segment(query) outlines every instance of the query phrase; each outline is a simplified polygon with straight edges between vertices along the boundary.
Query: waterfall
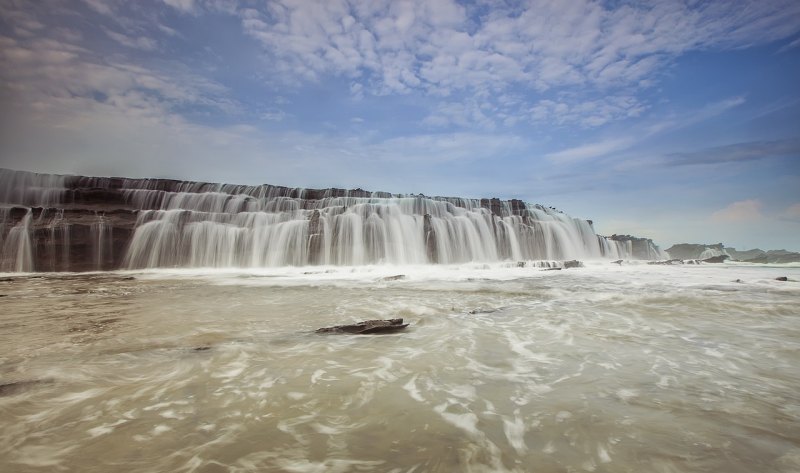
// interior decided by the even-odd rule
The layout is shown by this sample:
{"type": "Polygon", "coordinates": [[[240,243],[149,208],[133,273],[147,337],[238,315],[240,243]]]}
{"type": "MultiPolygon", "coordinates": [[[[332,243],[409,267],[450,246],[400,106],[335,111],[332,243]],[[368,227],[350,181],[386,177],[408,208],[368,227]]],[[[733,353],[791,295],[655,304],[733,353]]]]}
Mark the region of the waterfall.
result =
{"type": "MultiPolygon", "coordinates": [[[[32,218],[32,213],[29,209],[19,223],[10,228],[10,229],[3,239],[2,252],[2,258],[0,258],[0,270],[4,271],[19,272],[29,272],[34,270],[33,259],[32,245],[29,231],[32,218]]],[[[3,212],[1,215],[5,216],[9,212],[3,212]]]]}
{"type": "Polygon", "coordinates": [[[59,176],[0,170],[0,237],[4,270],[87,270],[91,269],[181,267],[266,267],[315,265],[428,264],[540,260],[632,258],[631,241],[615,241],[595,234],[591,222],[569,216],[555,209],[514,200],[447,198],[335,189],[315,190],[266,185],[249,186],[154,179],[136,179],[59,176]],[[113,255],[113,241],[129,234],[119,254],[113,255]]]}
{"type": "Polygon", "coordinates": [[[91,224],[91,233],[93,253],[93,269],[98,270],[104,270],[108,265],[107,261],[113,260],[112,233],[112,228],[107,221],[106,217],[102,214],[98,214],[96,222],[91,224]]]}

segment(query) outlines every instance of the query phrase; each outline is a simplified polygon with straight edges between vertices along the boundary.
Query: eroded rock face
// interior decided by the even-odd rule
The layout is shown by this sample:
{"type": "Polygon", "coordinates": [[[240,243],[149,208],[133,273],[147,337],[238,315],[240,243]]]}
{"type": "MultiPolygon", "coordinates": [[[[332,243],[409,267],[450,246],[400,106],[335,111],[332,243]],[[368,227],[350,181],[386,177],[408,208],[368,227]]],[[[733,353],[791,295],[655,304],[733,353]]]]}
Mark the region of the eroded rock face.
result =
{"type": "Polygon", "coordinates": [[[260,267],[322,265],[409,264],[455,264],[473,261],[553,261],[574,258],[653,258],[655,245],[649,240],[626,236],[609,238],[595,234],[589,221],[572,218],[555,209],[518,200],[476,199],[398,195],[354,189],[306,189],[267,185],[252,186],[159,179],[135,179],[48,175],[0,169],[0,272],[77,271],[177,267],[260,267]]]}
{"type": "Polygon", "coordinates": [[[607,238],[610,240],[629,243],[631,246],[631,257],[637,259],[652,260],[667,257],[658,248],[651,239],[632,236],[630,235],[619,235],[615,234],[607,238]]]}
{"type": "Polygon", "coordinates": [[[404,324],[402,318],[378,320],[370,320],[359,322],[355,324],[350,324],[321,328],[315,331],[316,333],[339,334],[371,334],[394,333],[405,329],[410,324],[404,324]]]}

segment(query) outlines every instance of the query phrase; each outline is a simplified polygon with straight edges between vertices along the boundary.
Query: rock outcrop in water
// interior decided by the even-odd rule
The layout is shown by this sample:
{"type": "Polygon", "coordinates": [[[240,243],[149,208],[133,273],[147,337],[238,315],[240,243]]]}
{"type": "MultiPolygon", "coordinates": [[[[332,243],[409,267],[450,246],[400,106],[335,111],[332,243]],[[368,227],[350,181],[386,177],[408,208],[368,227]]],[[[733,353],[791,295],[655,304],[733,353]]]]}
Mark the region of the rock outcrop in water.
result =
{"type": "Polygon", "coordinates": [[[724,254],[722,255],[715,256],[707,258],[701,260],[705,263],[722,263],[731,258],[728,255],[724,254]]]}
{"type": "Polygon", "coordinates": [[[685,260],[698,259],[702,260],[704,259],[727,254],[722,243],[712,244],[708,245],[704,244],[695,244],[684,243],[674,245],[667,250],[666,250],[671,258],[685,260]]]}
{"type": "Polygon", "coordinates": [[[0,271],[79,271],[168,267],[267,267],[274,266],[455,263],[509,261],[636,258],[649,259],[664,257],[651,240],[625,236],[608,238],[596,235],[589,221],[573,218],[557,210],[516,200],[445,198],[338,189],[302,189],[268,185],[250,186],[157,179],[135,179],[48,175],[0,169],[0,271]]]}
{"type": "Polygon", "coordinates": [[[721,257],[725,256],[732,261],[736,261],[768,264],[780,264],[785,263],[800,262],[800,253],[783,250],[772,250],[766,251],[759,249],[746,250],[740,251],[730,247],[725,247],[722,243],[712,244],[697,244],[681,243],[673,246],[666,250],[670,257],[687,260],[691,259],[706,260],[710,258],[721,257]]]}
{"type": "Polygon", "coordinates": [[[317,329],[315,333],[341,334],[345,333],[350,334],[373,334],[394,333],[405,329],[410,324],[404,324],[402,317],[397,319],[375,320],[369,320],[360,322],[353,324],[342,325],[317,329]]]}

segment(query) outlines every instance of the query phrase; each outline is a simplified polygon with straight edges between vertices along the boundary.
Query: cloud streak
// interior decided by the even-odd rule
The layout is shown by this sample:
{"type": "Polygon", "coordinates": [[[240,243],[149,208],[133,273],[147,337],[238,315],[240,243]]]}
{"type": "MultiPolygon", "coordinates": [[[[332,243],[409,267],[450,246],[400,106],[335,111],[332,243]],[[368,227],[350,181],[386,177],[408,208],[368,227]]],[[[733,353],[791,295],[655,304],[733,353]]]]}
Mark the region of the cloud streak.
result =
{"type": "Polygon", "coordinates": [[[738,162],[755,161],[764,159],[792,157],[796,159],[800,157],[800,140],[780,140],[776,141],[758,141],[739,143],[703,149],[696,151],[669,154],[664,159],[664,163],[669,166],[686,166],[716,164],[738,162]]]}
{"type": "Polygon", "coordinates": [[[629,148],[635,141],[631,138],[616,138],[575,147],[552,153],[546,154],[545,157],[552,161],[559,162],[573,162],[600,157],[629,148]]]}

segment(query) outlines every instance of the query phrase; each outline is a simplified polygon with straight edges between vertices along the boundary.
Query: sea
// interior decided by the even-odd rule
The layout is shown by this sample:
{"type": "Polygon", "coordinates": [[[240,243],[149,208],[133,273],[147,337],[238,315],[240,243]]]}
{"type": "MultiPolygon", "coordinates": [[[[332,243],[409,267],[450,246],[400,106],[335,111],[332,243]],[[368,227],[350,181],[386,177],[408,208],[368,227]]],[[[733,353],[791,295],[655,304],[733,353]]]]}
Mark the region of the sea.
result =
{"type": "Polygon", "coordinates": [[[0,472],[393,472],[658,472],[795,473],[800,471],[800,265],[764,265],[741,263],[674,265],[600,261],[560,270],[515,263],[437,265],[315,266],[250,269],[171,269],[78,273],[8,273],[0,275],[0,472]],[[398,333],[367,335],[314,333],[320,327],[399,317],[410,325],[398,333]]]}

